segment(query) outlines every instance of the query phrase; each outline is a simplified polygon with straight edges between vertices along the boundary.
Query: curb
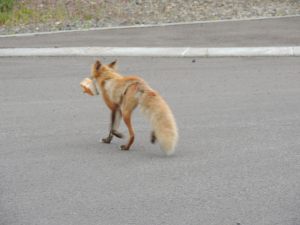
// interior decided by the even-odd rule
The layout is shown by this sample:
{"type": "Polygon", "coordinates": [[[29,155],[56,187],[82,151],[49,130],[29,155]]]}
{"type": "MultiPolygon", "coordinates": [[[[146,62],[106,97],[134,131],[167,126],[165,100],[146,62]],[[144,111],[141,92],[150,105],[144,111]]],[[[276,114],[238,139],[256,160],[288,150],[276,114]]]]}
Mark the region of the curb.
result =
{"type": "Polygon", "coordinates": [[[287,47],[244,47],[222,48],[205,48],[183,47],[174,48],[168,47],[74,47],[52,48],[6,48],[0,49],[0,57],[41,57],[64,56],[89,56],[116,57],[114,56],[123,57],[177,57],[181,58],[190,57],[263,57],[290,56],[288,57],[300,56],[300,46],[291,46],[287,47]]]}

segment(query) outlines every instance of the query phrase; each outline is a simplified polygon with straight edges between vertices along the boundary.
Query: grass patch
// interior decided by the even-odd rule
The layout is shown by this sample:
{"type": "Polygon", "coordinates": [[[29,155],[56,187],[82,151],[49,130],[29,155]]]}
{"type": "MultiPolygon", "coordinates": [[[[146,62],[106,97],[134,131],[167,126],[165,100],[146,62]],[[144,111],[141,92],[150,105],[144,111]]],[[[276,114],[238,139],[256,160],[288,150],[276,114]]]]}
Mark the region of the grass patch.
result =
{"type": "Polygon", "coordinates": [[[23,2],[17,2],[14,6],[12,11],[9,13],[9,17],[7,17],[5,22],[4,23],[5,25],[10,26],[24,25],[31,24],[47,23],[48,22],[61,20],[65,20],[67,15],[63,6],[63,4],[58,4],[54,7],[48,6],[50,7],[41,7],[41,5],[36,5],[32,6],[27,3],[23,2]]]}
{"type": "Polygon", "coordinates": [[[7,20],[9,20],[11,18],[11,14],[14,4],[15,0],[0,0],[0,25],[5,24],[7,20]]]}
{"type": "Polygon", "coordinates": [[[86,21],[94,19],[98,19],[103,9],[103,4],[88,4],[85,2],[77,0],[69,1],[68,2],[61,0],[49,1],[44,4],[37,4],[37,0],[26,0],[22,1],[8,0],[0,0],[0,25],[5,25],[6,27],[10,27],[26,25],[33,24],[53,24],[57,22],[67,23],[73,21],[86,21]]]}
{"type": "Polygon", "coordinates": [[[3,12],[8,12],[12,10],[14,3],[15,0],[0,0],[0,10],[1,14],[3,12]]]}

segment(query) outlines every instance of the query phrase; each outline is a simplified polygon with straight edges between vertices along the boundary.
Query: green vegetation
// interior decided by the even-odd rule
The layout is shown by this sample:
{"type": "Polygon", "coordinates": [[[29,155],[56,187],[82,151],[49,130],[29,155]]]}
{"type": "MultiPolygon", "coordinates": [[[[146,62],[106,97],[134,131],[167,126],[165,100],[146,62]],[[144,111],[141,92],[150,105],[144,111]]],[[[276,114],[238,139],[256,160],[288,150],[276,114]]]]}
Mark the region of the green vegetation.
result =
{"type": "Polygon", "coordinates": [[[14,2],[14,0],[0,0],[0,10],[1,14],[3,12],[8,12],[12,10],[14,2]]]}
{"type": "Polygon", "coordinates": [[[36,1],[32,0],[21,1],[9,0],[0,0],[0,26],[3,25],[8,26],[6,27],[33,24],[53,23],[60,22],[67,22],[79,20],[87,20],[96,19],[100,13],[102,5],[100,4],[94,5],[85,3],[81,1],[75,0],[71,1],[70,5],[66,4],[66,1],[60,0],[52,1],[52,4],[36,4],[36,1]]]}
{"type": "Polygon", "coordinates": [[[0,0],[0,25],[4,24],[8,19],[9,21],[14,4],[15,0],[0,0]]]}

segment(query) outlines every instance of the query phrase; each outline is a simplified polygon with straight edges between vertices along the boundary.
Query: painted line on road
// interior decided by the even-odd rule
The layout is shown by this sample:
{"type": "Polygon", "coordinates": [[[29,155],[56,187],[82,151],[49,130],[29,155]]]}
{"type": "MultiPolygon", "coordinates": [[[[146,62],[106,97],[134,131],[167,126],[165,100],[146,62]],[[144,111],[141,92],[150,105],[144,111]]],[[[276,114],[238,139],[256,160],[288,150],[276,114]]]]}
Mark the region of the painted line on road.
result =
{"type": "Polygon", "coordinates": [[[96,31],[108,30],[123,29],[144,28],[163,27],[170,26],[187,25],[204,24],[213,23],[234,22],[252,21],[259,20],[269,20],[289,18],[300,17],[300,13],[296,15],[279,16],[271,17],[261,17],[249,18],[233,19],[215,20],[199,21],[183,22],[171,23],[149,24],[132,25],[126,26],[104,27],[99,27],[84,29],[64,30],[56,31],[36,32],[28,33],[12,34],[4,35],[0,35],[0,38],[19,37],[28,37],[40,35],[47,35],[65,33],[77,32],[96,31]]]}
{"type": "Polygon", "coordinates": [[[96,56],[109,57],[107,56],[116,57],[157,57],[177,57],[181,58],[190,57],[258,57],[293,56],[300,56],[300,46],[290,46],[288,47],[244,47],[222,48],[205,48],[183,47],[107,47],[73,47],[51,48],[4,48],[0,49],[0,57],[36,57],[67,56],[96,56]]]}

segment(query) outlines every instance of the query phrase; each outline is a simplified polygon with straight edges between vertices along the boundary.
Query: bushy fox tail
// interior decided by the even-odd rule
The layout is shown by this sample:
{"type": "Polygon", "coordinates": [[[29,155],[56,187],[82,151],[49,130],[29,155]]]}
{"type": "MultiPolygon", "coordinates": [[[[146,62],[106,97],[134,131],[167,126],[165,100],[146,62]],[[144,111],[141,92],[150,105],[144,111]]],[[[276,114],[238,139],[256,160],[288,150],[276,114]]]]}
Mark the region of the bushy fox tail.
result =
{"type": "Polygon", "coordinates": [[[163,98],[159,94],[148,87],[148,85],[143,86],[140,90],[139,103],[142,113],[146,115],[149,119],[153,130],[152,137],[153,143],[157,139],[161,147],[168,156],[174,153],[176,144],[177,144],[178,134],[176,122],[172,112],[170,108],[163,98]]]}

